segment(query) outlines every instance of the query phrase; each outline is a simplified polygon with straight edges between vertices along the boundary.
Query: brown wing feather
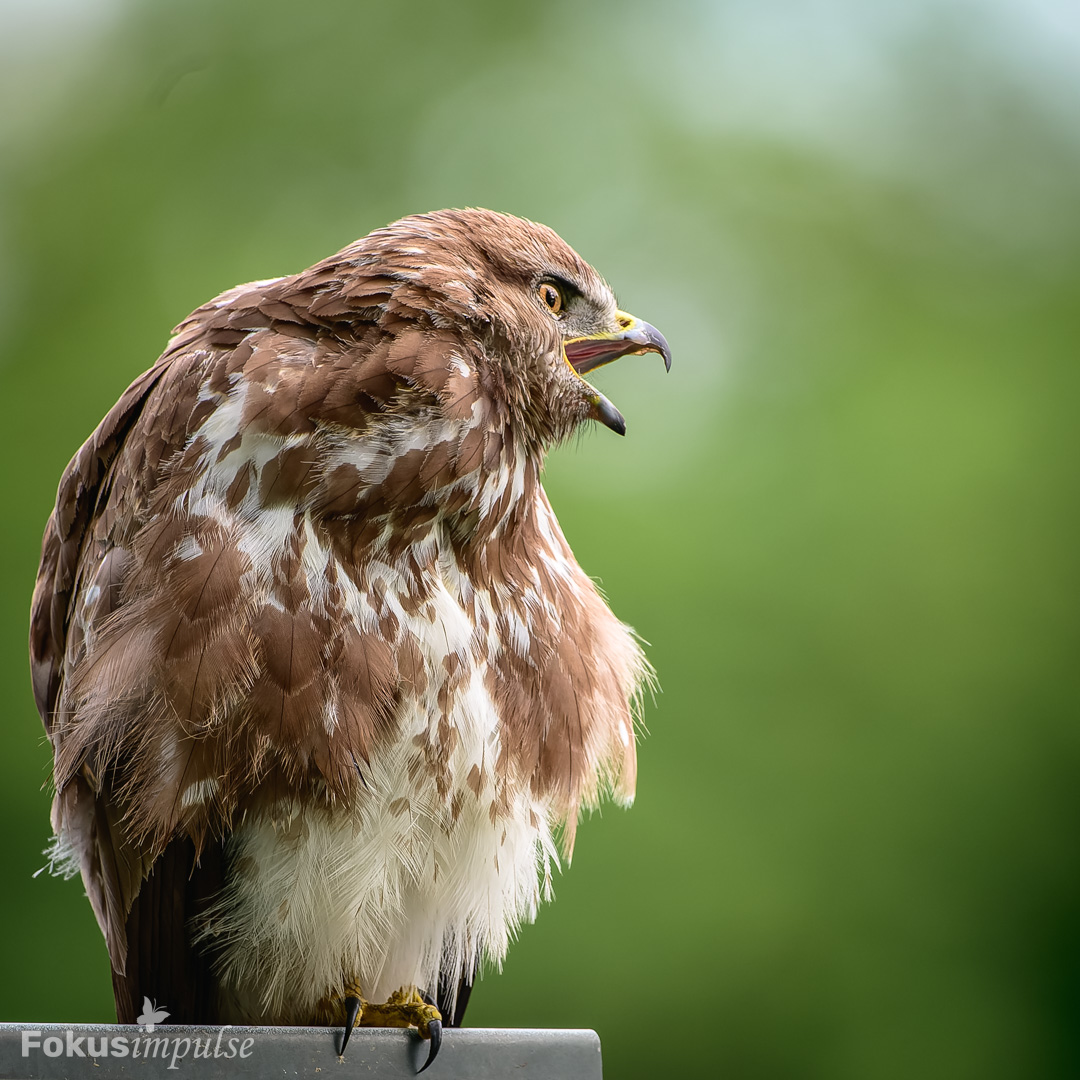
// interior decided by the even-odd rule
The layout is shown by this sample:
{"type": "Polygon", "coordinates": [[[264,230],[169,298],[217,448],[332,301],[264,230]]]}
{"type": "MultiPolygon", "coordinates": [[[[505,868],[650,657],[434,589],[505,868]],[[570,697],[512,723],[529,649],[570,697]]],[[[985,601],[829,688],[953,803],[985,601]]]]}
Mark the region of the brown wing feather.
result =
{"type": "Polygon", "coordinates": [[[37,707],[47,731],[51,731],[59,691],[71,612],[71,603],[81,569],[86,543],[112,488],[112,468],[126,438],[142,412],[149,394],[169,369],[162,363],[144,373],[132,383],[68,466],[59,486],[56,508],[51,515],[43,537],[41,561],[31,608],[30,647],[32,677],[37,707]]]}
{"type": "MultiPolygon", "coordinates": [[[[138,421],[148,396],[168,370],[160,363],[133,382],[69,465],[61,481],[56,506],[44,533],[41,563],[32,602],[30,634],[31,672],[37,707],[57,752],[61,746],[56,711],[61,690],[66,656],[70,647],[81,648],[81,633],[69,644],[72,605],[84,568],[84,554],[102,517],[112,485],[114,465],[129,432],[138,421]]],[[[106,939],[114,969],[122,971],[125,963],[124,918],[144,874],[143,860],[118,840],[105,805],[97,796],[97,778],[88,772],[76,771],[67,784],[59,784],[53,810],[53,826],[58,835],[63,824],[71,851],[77,857],[89,900],[106,939]]],[[[105,618],[117,603],[123,548],[115,548],[115,556],[106,562],[98,611],[105,618]]]]}

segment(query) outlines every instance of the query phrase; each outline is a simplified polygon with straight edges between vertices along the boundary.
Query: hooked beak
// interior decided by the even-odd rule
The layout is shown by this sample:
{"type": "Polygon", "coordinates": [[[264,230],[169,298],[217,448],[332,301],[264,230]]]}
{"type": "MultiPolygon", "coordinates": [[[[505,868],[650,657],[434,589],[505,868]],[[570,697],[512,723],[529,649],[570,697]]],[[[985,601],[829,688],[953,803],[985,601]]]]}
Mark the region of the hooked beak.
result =
{"type": "MultiPolygon", "coordinates": [[[[650,324],[619,310],[616,315],[620,330],[610,333],[571,339],[564,342],[564,351],[568,362],[578,375],[582,376],[625,355],[655,352],[663,357],[666,371],[671,369],[671,351],[662,333],[650,324]]],[[[625,435],[626,426],[624,418],[605,396],[595,391],[591,400],[593,407],[593,417],[620,435],[625,435]]]]}

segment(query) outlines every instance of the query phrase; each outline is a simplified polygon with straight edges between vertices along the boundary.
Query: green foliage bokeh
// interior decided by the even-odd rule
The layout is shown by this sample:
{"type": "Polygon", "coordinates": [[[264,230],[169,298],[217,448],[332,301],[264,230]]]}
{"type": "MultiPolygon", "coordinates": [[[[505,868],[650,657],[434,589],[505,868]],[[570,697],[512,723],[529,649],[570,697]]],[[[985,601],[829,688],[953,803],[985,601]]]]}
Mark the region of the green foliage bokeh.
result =
{"type": "Polygon", "coordinates": [[[866,17],[846,24],[851,102],[828,123],[793,106],[829,84],[829,56],[797,37],[797,4],[769,3],[774,22],[749,58],[729,45],[748,6],[735,3],[540,5],[256,1],[141,3],[112,8],[104,26],[19,57],[8,40],[0,169],[0,371],[4,405],[0,671],[7,717],[0,766],[3,847],[1,1019],[110,1020],[107,956],[78,883],[32,876],[48,835],[47,758],[29,688],[24,634],[41,533],[65,462],[187,311],[233,283],[298,270],[397,215],[453,205],[486,205],[549,223],[610,279],[624,307],[663,328],[675,352],[668,378],[654,357],[624,359],[598,378],[630,422],[625,441],[601,429],[551,455],[546,486],[580,561],[648,642],[662,690],[646,711],[637,806],[586,820],[557,897],[473,996],[471,1025],[596,1027],[610,1077],[697,1075],[844,1080],[1075,1075],[1080,1069],[1077,819],[1076,404],[1080,380],[1080,142],[1075,133],[1077,86],[1040,90],[1038,59],[1008,52],[990,27],[940,0],[884,40],[866,17]]]}

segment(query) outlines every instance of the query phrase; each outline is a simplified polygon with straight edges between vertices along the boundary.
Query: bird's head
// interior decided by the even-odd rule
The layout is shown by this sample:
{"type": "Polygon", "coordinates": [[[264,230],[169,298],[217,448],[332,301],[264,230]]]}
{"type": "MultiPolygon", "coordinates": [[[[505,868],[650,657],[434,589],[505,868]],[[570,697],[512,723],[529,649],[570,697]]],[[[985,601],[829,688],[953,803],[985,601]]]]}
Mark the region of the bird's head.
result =
{"type": "Polygon", "coordinates": [[[505,422],[526,438],[547,446],[568,436],[587,420],[596,420],[623,435],[626,422],[611,402],[584,378],[589,372],[628,354],[657,352],[670,369],[670,348],[657,328],[618,309],[613,293],[602,277],[550,228],[519,218],[482,209],[445,210],[405,218],[368,236],[379,270],[395,279],[406,305],[417,290],[422,290],[428,315],[437,326],[461,327],[482,348],[475,358],[478,378],[505,413],[505,422]]]}

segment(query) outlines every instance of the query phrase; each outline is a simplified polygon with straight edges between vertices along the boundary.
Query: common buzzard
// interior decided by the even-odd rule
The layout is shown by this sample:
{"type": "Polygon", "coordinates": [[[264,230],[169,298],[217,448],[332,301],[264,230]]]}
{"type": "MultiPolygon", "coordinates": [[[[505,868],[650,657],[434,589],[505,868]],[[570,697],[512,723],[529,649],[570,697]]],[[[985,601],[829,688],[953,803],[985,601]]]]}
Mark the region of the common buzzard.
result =
{"type": "Polygon", "coordinates": [[[561,845],[569,857],[579,811],[608,793],[628,803],[635,786],[634,705],[646,668],[639,646],[574,559],[539,481],[544,452],[593,419],[623,434],[620,412],[582,376],[627,353],[670,352],[658,330],[621,311],[600,276],[547,227],[484,209],[408,216],[296,275],[235,287],[184,319],[158,362],[133,382],[67,467],[45,533],[30,636],[35,697],[55,752],[54,855],[80,871],[110,953],[118,1019],[133,1024],[146,997],[166,1005],[174,1023],[334,1023],[415,1024],[437,1050],[442,1022],[458,1022],[479,963],[502,960],[516,926],[534,917],[561,845]]]}

